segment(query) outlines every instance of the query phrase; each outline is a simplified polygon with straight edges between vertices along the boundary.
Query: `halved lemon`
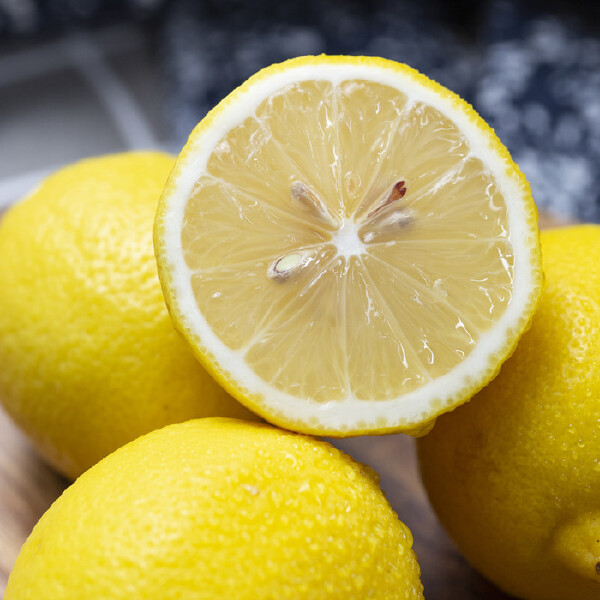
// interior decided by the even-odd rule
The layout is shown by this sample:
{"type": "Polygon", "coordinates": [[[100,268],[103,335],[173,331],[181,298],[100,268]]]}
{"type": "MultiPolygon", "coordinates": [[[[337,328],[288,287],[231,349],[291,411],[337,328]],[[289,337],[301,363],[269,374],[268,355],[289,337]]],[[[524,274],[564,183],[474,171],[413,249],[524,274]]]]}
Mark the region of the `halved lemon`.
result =
{"type": "Polygon", "coordinates": [[[493,132],[465,101],[407,66],[379,58],[318,56],[298,58],[261,70],[223,100],[191,133],[164,191],[155,222],[155,247],[163,290],[174,321],[210,373],[239,401],[275,424],[306,433],[341,436],[402,431],[418,435],[430,428],[436,416],[467,400],[496,374],[529,322],[538,300],[542,281],[536,211],[527,181],[493,132]]]}

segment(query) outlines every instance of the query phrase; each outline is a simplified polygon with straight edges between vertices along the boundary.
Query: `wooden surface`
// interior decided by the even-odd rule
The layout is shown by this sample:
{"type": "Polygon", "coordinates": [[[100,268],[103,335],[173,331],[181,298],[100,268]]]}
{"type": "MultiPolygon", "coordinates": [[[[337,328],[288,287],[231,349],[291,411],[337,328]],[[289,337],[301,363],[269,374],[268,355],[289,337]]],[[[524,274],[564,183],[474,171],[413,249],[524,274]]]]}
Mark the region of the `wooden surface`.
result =
{"type": "MultiPolygon", "coordinates": [[[[382,486],[390,502],[401,518],[411,529],[415,542],[414,547],[421,567],[426,600],[505,600],[509,598],[485,580],[469,567],[443,531],[429,505],[417,471],[414,440],[402,435],[367,437],[336,441],[335,445],[353,455],[357,460],[369,464],[381,474],[382,486]]],[[[4,592],[8,575],[21,546],[39,518],[69,483],[56,474],[37,457],[25,438],[0,410],[0,592],[4,592]]],[[[542,217],[539,224],[546,227],[560,224],[558,220],[542,217]]]]}

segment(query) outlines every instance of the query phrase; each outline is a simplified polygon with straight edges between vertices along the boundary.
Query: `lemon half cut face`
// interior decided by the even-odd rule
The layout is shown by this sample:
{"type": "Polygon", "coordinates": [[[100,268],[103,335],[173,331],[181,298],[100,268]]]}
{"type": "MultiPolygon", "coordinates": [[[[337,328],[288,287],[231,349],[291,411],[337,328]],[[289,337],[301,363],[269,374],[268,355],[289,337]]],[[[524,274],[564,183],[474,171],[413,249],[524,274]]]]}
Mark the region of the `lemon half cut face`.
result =
{"type": "Polygon", "coordinates": [[[463,402],[493,377],[528,323],[539,296],[541,275],[536,213],[527,182],[491,130],[462,99],[406,66],[373,57],[302,57],[264,69],[223,100],[193,131],[166,187],[155,222],[155,245],[162,285],[173,318],[207,368],[238,399],[274,423],[305,432],[333,435],[425,430],[437,415],[463,402]]]}

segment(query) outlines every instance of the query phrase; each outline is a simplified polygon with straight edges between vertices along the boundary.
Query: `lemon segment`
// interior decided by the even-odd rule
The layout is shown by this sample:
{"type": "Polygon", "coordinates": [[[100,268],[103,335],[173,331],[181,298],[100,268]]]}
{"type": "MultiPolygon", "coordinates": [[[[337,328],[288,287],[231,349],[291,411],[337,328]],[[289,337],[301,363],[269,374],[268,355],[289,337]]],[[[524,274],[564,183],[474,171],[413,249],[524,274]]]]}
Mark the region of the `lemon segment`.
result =
{"type": "Polygon", "coordinates": [[[463,101],[404,65],[376,59],[349,57],[306,57],[264,69],[221,103],[192,133],[163,196],[156,221],[155,242],[163,287],[172,315],[205,364],[235,396],[271,421],[303,431],[340,435],[414,429],[466,399],[492,377],[515,344],[535,308],[541,280],[535,210],[526,181],[495,136],[463,101]]]}

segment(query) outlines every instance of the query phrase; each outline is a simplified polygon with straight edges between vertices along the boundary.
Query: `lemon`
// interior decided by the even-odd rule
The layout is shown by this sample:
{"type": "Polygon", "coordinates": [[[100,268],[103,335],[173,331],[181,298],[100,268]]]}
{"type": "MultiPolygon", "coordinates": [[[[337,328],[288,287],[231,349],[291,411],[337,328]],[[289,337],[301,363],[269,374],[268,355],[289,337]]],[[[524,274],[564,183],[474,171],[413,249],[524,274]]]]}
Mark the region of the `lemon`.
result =
{"type": "Polygon", "coordinates": [[[600,226],[580,226],[542,233],[546,287],[530,330],[523,336],[513,356],[504,364],[498,377],[465,406],[439,419],[432,432],[418,443],[423,480],[439,518],[468,560],[487,577],[513,596],[530,600],[598,600],[600,591],[600,226]]]}
{"type": "Polygon", "coordinates": [[[152,247],[152,224],[160,192],[175,161],[169,155],[153,153],[132,153],[87,160],[63,169],[46,179],[27,199],[10,210],[0,223],[0,398],[8,413],[30,436],[43,456],[63,473],[73,478],[121,445],[155,428],[196,417],[221,415],[252,418],[251,414],[223,391],[202,368],[172,326],[161,294],[152,247]]]}
{"type": "Polygon", "coordinates": [[[226,98],[196,127],[179,157],[160,202],[155,225],[155,244],[161,281],[172,316],[204,365],[236,398],[272,422],[299,431],[336,436],[397,431],[424,433],[438,415],[465,401],[496,374],[502,361],[510,354],[533,313],[542,286],[536,212],[526,180],[490,128],[456,95],[406,66],[379,58],[318,56],[297,58],[262,70],[226,98]]]}
{"type": "Polygon", "coordinates": [[[20,553],[8,583],[5,600],[176,600],[256,599],[267,600],[390,599],[418,600],[423,598],[417,561],[413,552],[411,532],[398,519],[379,488],[375,474],[325,442],[263,425],[230,419],[208,418],[170,426],[149,434],[125,446],[89,470],[60,497],[39,521],[20,553]]]}

